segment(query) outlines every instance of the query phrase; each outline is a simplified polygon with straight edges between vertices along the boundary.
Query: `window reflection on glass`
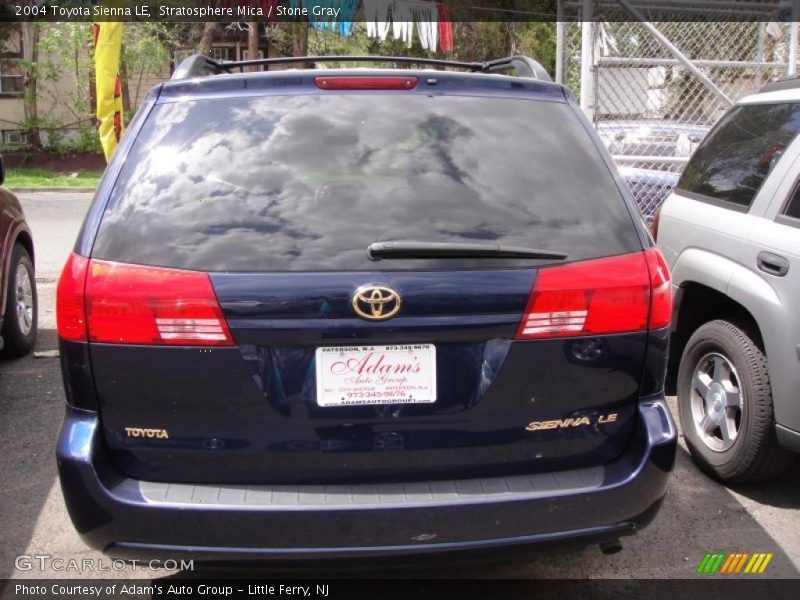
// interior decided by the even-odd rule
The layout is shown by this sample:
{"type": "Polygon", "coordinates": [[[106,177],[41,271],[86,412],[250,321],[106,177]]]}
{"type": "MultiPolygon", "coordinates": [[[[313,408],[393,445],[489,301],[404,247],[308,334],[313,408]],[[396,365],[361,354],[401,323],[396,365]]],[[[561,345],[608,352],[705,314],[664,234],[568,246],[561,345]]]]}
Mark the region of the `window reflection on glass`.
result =
{"type": "Polygon", "coordinates": [[[590,138],[567,104],[558,102],[448,96],[319,94],[290,96],[210,99],[176,102],[157,106],[137,139],[117,181],[94,248],[96,258],[213,271],[351,270],[515,267],[542,264],[528,259],[444,259],[368,261],[366,248],[375,241],[479,242],[540,248],[568,254],[570,261],[622,253],[640,248],[618,188],[590,138]]]}

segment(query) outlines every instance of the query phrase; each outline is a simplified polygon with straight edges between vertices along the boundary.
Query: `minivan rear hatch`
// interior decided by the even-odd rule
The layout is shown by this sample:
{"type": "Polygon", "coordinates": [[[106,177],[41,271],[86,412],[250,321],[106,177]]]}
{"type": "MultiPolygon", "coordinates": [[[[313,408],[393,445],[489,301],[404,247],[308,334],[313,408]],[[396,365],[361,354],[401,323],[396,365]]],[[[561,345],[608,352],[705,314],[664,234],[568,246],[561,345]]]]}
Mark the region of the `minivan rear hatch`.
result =
{"type": "Polygon", "coordinates": [[[608,166],[559,86],[521,84],[512,78],[437,73],[434,86],[424,77],[414,90],[331,91],[317,88],[313,74],[272,76],[270,86],[227,93],[164,89],[123,164],[95,239],[86,291],[92,365],[106,442],[116,465],[126,474],[148,480],[231,483],[319,483],[390,480],[401,481],[542,471],[600,464],[620,454],[629,440],[645,357],[649,295],[642,244],[608,166]],[[221,312],[192,314],[181,290],[194,277],[192,292],[221,312]],[[113,324],[134,318],[132,305],[151,307],[151,323],[116,331],[113,324]],[[98,328],[104,316],[113,315],[109,332],[98,328]],[[532,298],[537,284],[550,294],[532,298]]]}

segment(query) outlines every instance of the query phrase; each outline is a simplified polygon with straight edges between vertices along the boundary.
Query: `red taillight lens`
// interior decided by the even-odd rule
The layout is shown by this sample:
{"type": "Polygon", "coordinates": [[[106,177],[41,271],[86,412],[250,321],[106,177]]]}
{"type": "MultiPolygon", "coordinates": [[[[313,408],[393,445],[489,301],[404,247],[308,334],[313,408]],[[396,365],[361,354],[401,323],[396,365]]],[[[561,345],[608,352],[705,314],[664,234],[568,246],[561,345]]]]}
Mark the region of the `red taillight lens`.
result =
{"type": "Polygon", "coordinates": [[[234,345],[208,275],[204,273],[91,260],[86,288],[86,299],[89,341],[125,344],[203,345],[234,345]]]}
{"type": "MultiPolygon", "coordinates": [[[[543,268],[538,273],[528,304],[517,332],[516,339],[553,338],[642,331],[663,319],[663,299],[660,295],[658,305],[652,312],[658,311],[658,319],[654,321],[651,315],[651,278],[649,264],[659,262],[648,253],[653,252],[660,257],[654,248],[644,252],[593,260],[556,267],[543,268]]],[[[665,268],[656,270],[659,285],[663,286],[661,279],[666,275],[666,288],[669,293],[669,279],[665,268]]]]}
{"type": "Polygon", "coordinates": [[[658,231],[660,218],[660,208],[655,211],[652,222],[651,227],[651,232],[654,240],[657,240],[658,231]]]}
{"type": "Polygon", "coordinates": [[[57,327],[58,335],[65,340],[76,341],[87,341],[87,333],[84,300],[84,291],[89,262],[88,258],[75,254],[71,254],[68,259],[62,271],[57,287],[56,309],[57,327]]]}
{"type": "Polygon", "coordinates": [[[85,301],[89,341],[122,344],[134,344],[228,346],[234,344],[207,273],[90,260],[86,285],[85,301]]]}
{"type": "Polygon", "coordinates": [[[416,77],[378,76],[323,76],[315,78],[315,82],[318,88],[329,90],[408,90],[413,89],[417,86],[418,80],[416,77]]]}
{"type": "Polygon", "coordinates": [[[649,329],[658,329],[670,325],[672,313],[672,300],[671,279],[665,259],[657,248],[649,248],[644,252],[648,267],[651,285],[651,305],[649,323],[649,329]]]}

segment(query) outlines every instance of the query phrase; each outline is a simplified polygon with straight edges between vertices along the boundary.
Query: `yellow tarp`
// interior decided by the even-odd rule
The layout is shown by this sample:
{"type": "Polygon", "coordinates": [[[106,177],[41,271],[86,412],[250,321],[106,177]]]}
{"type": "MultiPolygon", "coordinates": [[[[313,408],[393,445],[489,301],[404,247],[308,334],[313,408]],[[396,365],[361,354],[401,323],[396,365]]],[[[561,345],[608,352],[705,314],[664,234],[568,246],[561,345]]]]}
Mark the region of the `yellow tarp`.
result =
{"type": "Polygon", "coordinates": [[[124,131],[123,106],[119,73],[122,36],[122,22],[102,22],[93,24],[95,51],[94,55],[96,74],[97,115],[100,138],[107,162],[110,160],[124,131]]]}

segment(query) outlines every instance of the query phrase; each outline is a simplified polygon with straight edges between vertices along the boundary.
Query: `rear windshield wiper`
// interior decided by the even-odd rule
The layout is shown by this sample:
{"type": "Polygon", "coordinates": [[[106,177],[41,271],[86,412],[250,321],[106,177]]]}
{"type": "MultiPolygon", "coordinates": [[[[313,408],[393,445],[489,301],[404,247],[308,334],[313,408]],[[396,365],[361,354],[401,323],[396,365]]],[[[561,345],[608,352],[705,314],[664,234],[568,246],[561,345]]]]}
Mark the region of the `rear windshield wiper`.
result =
{"type": "Polygon", "coordinates": [[[568,257],[564,254],[538,249],[523,247],[468,243],[448,243],[405,241],[393,241],[389,242],[374,242],[366,249],[369,260],[415,258],[419,259],[432,258],[523,258],[562,260],[568,257]]]}

